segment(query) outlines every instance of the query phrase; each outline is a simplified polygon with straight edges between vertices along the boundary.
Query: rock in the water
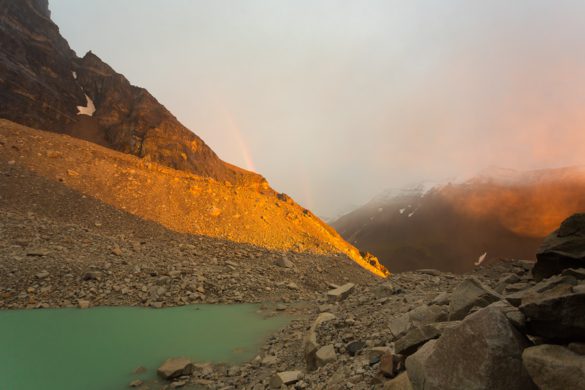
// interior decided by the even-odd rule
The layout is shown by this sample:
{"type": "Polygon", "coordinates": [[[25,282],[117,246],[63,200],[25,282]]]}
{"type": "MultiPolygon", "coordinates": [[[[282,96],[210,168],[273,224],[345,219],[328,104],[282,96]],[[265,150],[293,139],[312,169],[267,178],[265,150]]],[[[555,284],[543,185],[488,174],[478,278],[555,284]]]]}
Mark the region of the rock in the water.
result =
{"type": "Polygon", "coordinates": [[[525,349],[522,355],[525,367],[535,383],[540,389],[555,390],[578,389],[585,389],[585,356],[579,355],[562,346],[554,345],[541,345],[525,349]]]}
{"type": "Polygon", "coordinates": [[[527,319],[527,326],[529,333],[550,339],[561,340],[581,341],[585,340],[585,293],[570,293],[558,296],[549,296],[544,293],[540,299],[533,299],[531,303],[520,306],[520,310],[523,312],[527,319]]]}
{"type": "Polygon", "coordinates": [[[129,387],[130,387],[134,388],[139,387],[143,385],[143,381],[139,379],[136,379],[129,383],[129,387]]]}
{"type": "Polygon", "coordinates": [[[532,271],[534,278],[538,280],[560,273],[564,270],[570,268],[580,268],[585,267],[585,214],[575,214],[565,220],[557,230],[546,237],[536,255],[537,261],[532,271]]]}
{"type": "Polygon", "coordinates": [[[317,367],[321,367],[331,362],[336,361],[337,357],[334,346],[331,343],[318,349],[315,354],[316,362],[317,367]]]}
{"type": "Polygon", "coordinates": [[[193,363],[189,359],[180,357],[178,358],[171,358],[167,360],[158,368],[157,372],[162,378],[167,379],[171,379],[179,377],[185,375],[189,375],[193,372],[194,368],[193,363]]]}
{"type": "Polygon", "coordinates": [[[355,284],[351,283],[347,283],[335,289],[334,289],[327,292],[327,295],[330,301],[334,302],[337,301],[341,301],[348,297],[351,292],[355,287],[355,284]]]}
{"type": "Polygon", "coordinates": [[[81,309],[86,309],[90,307],[90,301],[86,300],[84,300],[80,299],[79,301],[78,299],[78,307],[81,309]]]}
{"type": "Polygon", "coordinates": [[[299,381],[302,377],[302,372],[297,370],[293,371],[280,372],[272,376],[270,383],[271,388],[280,389],[283,385],[287,386],[295,383],[299,381]]]}
{"type": "Polygon", "coordinates": [[[515,328],[501,311],[495,308],[484,308],[470,315],[457,326],[446,330],[438,340],[429,342],[406,360],[406,367],[414,389],[436,390],[443,389],[490,390],[531,389],[535,387],[523,365],[521,356],[523,349],[531,343],[520,333],[515,328]]]}
{"type": "Polygon", "coordinates": [[[494,302],[501,300],[503,298],[494,291],[480,283],[476,278],[469,278],[460,283],[455,289],[451,295],[449,307],[449,319],[450,321],[463,319],[474,307],[484,307],[494,302]]]}

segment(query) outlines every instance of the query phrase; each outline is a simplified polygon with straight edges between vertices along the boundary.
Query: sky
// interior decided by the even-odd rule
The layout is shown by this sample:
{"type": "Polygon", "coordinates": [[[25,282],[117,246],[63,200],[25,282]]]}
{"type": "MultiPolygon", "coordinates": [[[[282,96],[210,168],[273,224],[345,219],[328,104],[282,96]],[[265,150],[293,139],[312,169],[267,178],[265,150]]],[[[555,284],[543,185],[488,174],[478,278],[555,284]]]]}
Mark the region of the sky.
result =
{"type": "Polygon", "coordinates": [[[387,188],[406,186],[422,181],[438,181],[470,175],[491,166],[523,170],[585,164],[585,2],[566,0],[500,0],[480,1],[458,0],[212,0],[49,0],[52,17],[71,46],[80,56],[91,50],[134,84],[146,88],[186,126],[200,136],[224,160],[262,174],[277,191],[284,192],[323,218],[333,218],[364,203],[387,188]]]}

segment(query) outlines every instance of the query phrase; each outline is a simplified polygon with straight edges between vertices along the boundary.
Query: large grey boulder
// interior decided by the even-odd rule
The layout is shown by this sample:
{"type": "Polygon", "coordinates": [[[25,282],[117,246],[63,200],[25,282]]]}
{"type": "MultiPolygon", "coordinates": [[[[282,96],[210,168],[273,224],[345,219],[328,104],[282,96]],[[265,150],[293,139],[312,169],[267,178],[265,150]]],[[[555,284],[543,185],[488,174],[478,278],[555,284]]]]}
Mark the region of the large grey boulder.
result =
{"type": "Polygon", "coordinates": [[[481,308],[487,306],[492,303],[503,299],[500,295],[474,278],[469,278],[460,283],[451,294],[449,308],[449,320],[451,321],[463,319],[470,312],[472,308],[477,307],[481,308]]]}
{"type": "Polygon", "coordinates": [[[484,308],[470,315],[456,327],[446,329],[438,340],[431,340],[406,360],[406,368],[414,389],[437,390],[442,389],[491,390],[516,390],[536,389],[522,362],[522,352],[530,343],[509,321],[498,308],[484,308]]]}
{"type": "Polygon", "coordinates": [[[177,358],[171,358],[167,360],[159,367],[157,371],[158,375],[165,379],[171,379],[185,375],[189,375],[194,371],[194,366],[192,362],[186,358],[181,357],[177,358]]]}
{"type": "Polygon", "coordinates": [[[520,306],[520,310],[526,316],[527,322],[528,333],[555,340],[585,341],[585,292],[582,293],[569,293],[562,295],[551,295],[543,294],[540,299],[533,299],[530,303],[520,306]]]}
{"type": "Polygon", "coordinates": [[[563,221],[558,229],[545,238],[536,255],[537,261],[532,271],[534,278],[540,280],[562,272],[564,270],[570,268],[581,268],[585,267],[585,214],[575,214],[563,221]]]}
{"type": "Polygon", "coordinates": [[[585,356],[579,355],[562,346],[554,345],[541,345],[525,349],[522,355],[525,367],[536,384],[540,389],[554,390],[581,389],[585,389],[585,356]]]}
{"type": "Polygon", "coordinates": [[[516,292],[512,298],[506,295],[506,299],[515,306],[519,306],[521,304],[526,304],[536,299],[536,300],[541,299],[545,292],[547,296],[562,295],[571,291],[572,287],[577,284],[577,280],[575,277],[566,275],[554,275],[554,276],[540,281],[534,285],[524,290],[516,292]]]}

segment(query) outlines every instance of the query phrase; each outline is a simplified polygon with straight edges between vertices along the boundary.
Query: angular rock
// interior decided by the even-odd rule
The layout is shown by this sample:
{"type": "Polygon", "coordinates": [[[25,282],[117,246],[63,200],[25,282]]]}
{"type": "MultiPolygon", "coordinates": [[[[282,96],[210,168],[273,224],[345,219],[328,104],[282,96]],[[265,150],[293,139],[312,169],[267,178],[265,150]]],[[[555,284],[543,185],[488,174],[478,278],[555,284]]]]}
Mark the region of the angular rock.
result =
{"type": "Polygon", "coordinates": [[[315,357],[317,367],[321,367],[331,362],[336,361],[337,357],[334,346],[331,344],[319,348],[316,352],[315,357]]]}
{"type": "Polygon", "coordinates": [[[404,369],[404,356],[399,354],[391,353],[393,352],[388,351],[381,356],[380,361],[379,370],[382,375],[388,378],[394,378],[398,373],[404,369]]]}
{"type": "Polygon", "coordinates": [[[407,373],[413,389],[421,390],[426,389],[425,385],[426,379],[426,363],[434,350],[437,340],[431,340],[426,343],[414,354],[408,357],[405,362],[407,373]]]}
{"type": "Polygon", "coordinates": [[[484,307],[489,305],[489,304],[502,299],[502,297],[494,291],[480,283],[476,278],[469,278],[460,283],[455,289],[451,295],[449,307],[449,319],[450,321],[463,319],[474,307],[484,307]]]}
{"type": "Polygon", "coordinates": [[[283,385],[287,386],[295,383],[299,381],[302,377],[302,372],[297,370],[293,371],[280,372],[272,376],[270,380],[270,387],[276,389],[280,389],[283,385]]]}
{"type": "Polygon", "coordinates": [[[526,304],[535,299],[537,300],[541,298],[543,293],[549,296],[559,295],[563,295],[571,291],[571,287],[577,284],[577,280],[572,276],[555,275],[543,280],[531,287],[521,292],[521,303],[526,304]]]}
{"type": "Polygon", "coordinates": [[[391,319],[388,324],[390,331],[394,337],[394,338],[398,338],[405,334],[412,326],[412,323],[408,314],[403,314],[398,316],[391,319]]]}
{"type": "Polygon", "coordinates": [[[335,289],[334,289],[327,292],[327,294],[329,301],[333,302],[337,301],[341,301],[348,297],[351,292],[355,287],[355,284],[351,283],[347,283],[335,289]]]}
{"type": "Polygon", "coordinates": [[[369,348],[366,352],[368,360],[370,365],[378,363],[383,355],[386,353],[391,351],[389,347],[371,347],[373,348],[369,348]]]}
{"type": "Polygon", "coordinates": [[[412,390],[412,385],[406,372],[402,372],[397,376],[393,379],[384,383],[383,390],[412,390]]]}
{"type": "Polygon", "coordinates": [[[400,289],[397,287],[392,283],[388,281],[386,281],[374,287],[372,292],[376,298],[382,298],[390,296],[397,293],[400,289]]]}
{"type": "Polygon", "coordinates": [[[548,236],[544,240],[536,255],[537,261],[532,271],[533,275],[536,280],[540,280],[562,272],[566,269],[571,268],[581,268],[585,267],[585,214],[575,214],[563,221],[559,228],[548,236]]]}
{"type": "Polygon", "coordinates": [[[415,352],[421,345],[432,339],[438,338],[441,334],[438,329],[430,325],[423,325],[425,326],[415,327],[411,329],[402,337],[395,342],[394,347],[395,353],[408,356],[415,352]]]}
{"type": "Polygon", "coordinates": [[[566,269],[560,274],[563,276],[569,276],[573,277],[578,280],[585,280],[585,268],[579,268],[577,269],[571,268],[567,269],[566,269]]]}
{"type": "Polygon", "coordinates": [[[186,358],[180,357],[178,358],[171,358],[166,360],[157,370],[158,375],[165,379],[173,379],[185,375],[189,375],[194,371],[194,366],[192,362],[186,358]]]}
{"type": "Polygon", "coordinates": [[[524,330],[526,323],[526,319],[524,314],[516,307],[504,300],[495,302],[487,307],[496,308],[501,311],[516,328],[520,330],[524,330]]]}
{"type": "Polygon", "coordinates": [[[557,340],[585,341],[585,293],[570,293],[563,295],[550,297],[545,294],[539,299],[535,299],[530,303],[520,306],[520,310],[527,317],[527,328],[530,334],[532,334],[550,339],[557,340]]]}
{"type": "Polygon", "coordinates": [[[484,308],[470,315],[456,327],[445,330],[442,336],[436,341],[430,341],[407,359],[406,367],[414,389],[432,390],[437,389],[496,390],[523,389],[534,389],[535,387],[523,365],[521,356],[523,349],[531,343],[520,333],[515,328],[501,311],[495,308],[484,308]]]}
{"type": "Polygon", "coordinates": [[[409,318],[413,325],[423,325],[436,322],[441,322],[447,320],[448,315],[448,311],[447,307],[443,306],[435,305],[427,306],[429,305],[423,305],[411,310],[408,314],[409,318]]]}
{"type": "Polygon", "coordinates": [[[579,355],[562,346],[545,344],[525,349],[522,355],[523,359],[524,365],[535,383],[540,389],[555,390],[578,389],[585,389],[585,356],[579,355]]]}
{"type": "Polygon", "coordinates": [[[448,293],[444,292],[443,292],[439,294],[430,302],[434,305],[448,305],[449,303],[449,299],[450,297],[448,293]]]}

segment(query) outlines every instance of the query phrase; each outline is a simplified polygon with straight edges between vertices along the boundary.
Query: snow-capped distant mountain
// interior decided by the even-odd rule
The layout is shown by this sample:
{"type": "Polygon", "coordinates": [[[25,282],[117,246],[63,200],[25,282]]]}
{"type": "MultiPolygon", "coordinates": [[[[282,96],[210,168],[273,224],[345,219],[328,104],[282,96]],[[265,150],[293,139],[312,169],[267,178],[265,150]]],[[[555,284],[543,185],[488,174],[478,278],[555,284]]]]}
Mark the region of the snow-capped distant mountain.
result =
{"type": "Polygon", "coordinates": [[[342,236],[359,248],[374,253],[393,272],[429,267],[453,271],[466,271],[479,264],[501,257],[532,259],[543,237],[557,227],[562,220],[575,212],[585,211],[585,166],[530,171],[526,172],[494,167],[489,168],[472,177],[454,179],[443,182],[423,183],[401,189],[390,189],[377,196],[365,205],[340,218],[331,224],[342,236]]]}

